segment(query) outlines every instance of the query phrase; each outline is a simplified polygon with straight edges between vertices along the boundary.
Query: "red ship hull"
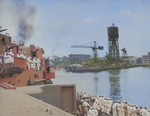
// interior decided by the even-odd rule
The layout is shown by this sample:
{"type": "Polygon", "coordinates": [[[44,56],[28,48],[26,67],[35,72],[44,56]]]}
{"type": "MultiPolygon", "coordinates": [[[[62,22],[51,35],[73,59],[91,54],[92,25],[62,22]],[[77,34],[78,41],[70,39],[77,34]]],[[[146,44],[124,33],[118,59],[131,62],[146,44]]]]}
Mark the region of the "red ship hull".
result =
{"type": "Polygon", "coordinates": [[[54,65],[50,65],[49,63],[49,59],[45,59],[43,56],[44,52],[42,48],[38,47],[33,46],[35,45],[25,46],[20,44],[18,45],[11,42],[11,37],[4,35],[0,34],[0,83],[4,82],[12,85],[18,87],[22,86],[26,86],[36,84],[51,83],[51,79],[54,79],[55,77],[55,70],[54,65]],[[8,61],[5,56],[5,52],[7,55],[6,51],[11,49],[12,50],[13,58],[13,62],[9,63],[6,63],[6,59],[8,61]],[[22,53],[25,53],[24,57],[18,57],[19,52],[21,49],[22,53]],[[28,58],[31,57],[30,62],[29,62],[28,58]],[[7,65],[8,64],[10,65],[7,65]]]}

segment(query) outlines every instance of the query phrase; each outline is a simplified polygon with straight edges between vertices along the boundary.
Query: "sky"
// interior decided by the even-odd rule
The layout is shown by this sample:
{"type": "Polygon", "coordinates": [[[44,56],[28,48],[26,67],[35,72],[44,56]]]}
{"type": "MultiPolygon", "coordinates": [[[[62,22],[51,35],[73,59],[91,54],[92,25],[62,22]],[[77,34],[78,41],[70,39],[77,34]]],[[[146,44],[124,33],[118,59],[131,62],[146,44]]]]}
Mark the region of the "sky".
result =
{"type": "Polygon", "coordinates": [[[21,34],[25,32],[22,30],[24,26],[19,26],[23,24],[21,23],[27,24],[25,28],[29,28],[26,35],[25,45],[35,44],[33,45],[38,46],[43,48],[45,52],[45,56],[54,56],[54,55],[62,57],[71,54],[88,54],[92,55],[92,48],[71,48],[72,45],[82,45],[90,42],[95,41],[101,46],[104,46],[104,50],[98,50],[99,57],[104,57],[108,51],[108,42],[107,27],[109,27],[114,23],[119,29],[119,51],[121,56],[122,54],[121,49],[125,47],[129,56],[133,56],[140,57],[143,55],[147,55],[150,50],[150,0],[23,0],[20,3],[19,0],[0,0],[0,25],[3,28],[8,28],[7,33],[9,33],[13,40],[17,41],[18,39],[22,38],[21,34]]]}

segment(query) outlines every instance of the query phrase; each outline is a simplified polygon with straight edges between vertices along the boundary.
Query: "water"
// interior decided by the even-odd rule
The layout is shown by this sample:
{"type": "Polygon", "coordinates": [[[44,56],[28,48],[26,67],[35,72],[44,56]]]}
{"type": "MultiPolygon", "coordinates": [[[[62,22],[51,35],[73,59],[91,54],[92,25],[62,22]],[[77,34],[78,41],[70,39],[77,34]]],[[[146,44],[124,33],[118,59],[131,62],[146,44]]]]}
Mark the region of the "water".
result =
{"type": "Polygon", "coordinates": [[[112,97],[114,101],[124,100],[132,104],[136,104],[143,107],[146,106],[149,108],[150,108],[150,67],[135,67],[137,68],[121,69],[109,70],[105,71],[88,73],[76,73],[61,71],[56,71],[56,77],[53,81],[54,84],[76,84],[76,92],[80,92],[93,93],[96,95],[103,95],[106,97],[112,97]]]}

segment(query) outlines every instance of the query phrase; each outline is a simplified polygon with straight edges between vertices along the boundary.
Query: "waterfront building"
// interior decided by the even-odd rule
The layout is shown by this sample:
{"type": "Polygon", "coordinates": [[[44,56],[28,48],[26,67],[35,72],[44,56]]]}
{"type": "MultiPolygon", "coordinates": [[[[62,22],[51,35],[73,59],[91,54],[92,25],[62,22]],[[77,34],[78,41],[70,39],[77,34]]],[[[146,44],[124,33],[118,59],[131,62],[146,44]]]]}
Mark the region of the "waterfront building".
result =
{"type": "Polygon", "coordinates": [[[129,64],[135,64],[136,62],[137,57],[133,56],[128,56],[129,62],[129,64]]]}
{"type": "Polygon", "coordinates": [[[137,65],[138,64],[142,64],[142,57],[138,57],[136,60],[137,65]]]}
{"type": "Polygon", "coordinates": [[[148,56],[150,57],[150,52],[148,52],[148,56]]]}
{"type": "Polygon", "coordinates": [[[146,64],[150,62],[150,56],[148,55],[142,55],[142,63],[146,64]]]}
{"type": "Polygon", "coordinates": [[[51,59],[49,60],[55,63],[57,62],[58,63],[69,61],[69,57],[63,56],[64,57],[55,56],[51,59]]]}
{"type": "Polygon", "coordinates": [[[83,62],[87,61],[91,59],[91,55],[83,54],[70,54],[69,56],[69,60],[73,62],[83,62]]]}

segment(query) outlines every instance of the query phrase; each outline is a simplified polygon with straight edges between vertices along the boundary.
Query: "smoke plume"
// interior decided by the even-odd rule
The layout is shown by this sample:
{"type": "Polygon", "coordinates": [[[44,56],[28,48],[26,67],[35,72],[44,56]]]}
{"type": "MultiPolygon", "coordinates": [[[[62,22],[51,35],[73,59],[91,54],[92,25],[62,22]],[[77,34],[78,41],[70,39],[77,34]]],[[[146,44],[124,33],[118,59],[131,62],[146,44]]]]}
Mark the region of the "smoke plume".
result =
{"type": "Polygon", "coordinates": [[[52,56],[55,56],[54,52],[56,49],[56,48],[60,46],[59,37],[56,37],[56,44],[52,50],[51,53],[52,51],[52,56]]]}
{"type": "Polygon", "coordinates": [[[24,43],[25,43],[34,36],[34,23],[37,18],[37,9],[35,5],[33,5],[29,4],[29,1],[23,0],[10,0],[4,1],[6,0],[1,0],[0,2],[4,4],[2,5],[5,5],[2,10],[3,10],[3,18],[6,19],[6,20],[3,20],[2,24],[7,23],[8,23],[13,26],[16,31],[14,32],[18,35],[16,35],[17,39],[17,43],[23,42],[24,43]],[[9,19],[7,19],[5,18],[8,18],[9,16],[9,19]]]}
{"type": "Polygon", "coordinates": [[[16,12],[18,12],[18,18],[19,16],[18,23],[18,32],[19,42],[23,42],[24,43],[28,40],[32,38],[34,34],[34,22],[36,18],[37,9],[36,6],[27,4],[25,1],[26,0],[16,0],[14,3],[17,9],[16,8],[16,12]]]}

